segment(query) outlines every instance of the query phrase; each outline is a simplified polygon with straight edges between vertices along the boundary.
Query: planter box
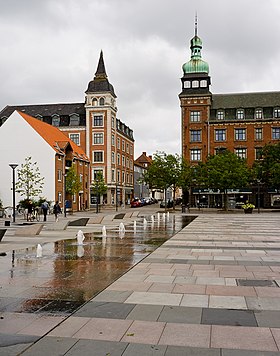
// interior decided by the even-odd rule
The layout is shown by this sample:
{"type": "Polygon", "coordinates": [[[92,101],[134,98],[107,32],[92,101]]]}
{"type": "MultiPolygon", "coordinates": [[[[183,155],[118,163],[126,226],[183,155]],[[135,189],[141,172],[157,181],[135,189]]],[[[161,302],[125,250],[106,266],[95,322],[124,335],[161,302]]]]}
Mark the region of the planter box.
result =
{"type": "Polygon", "coordinates": [[[7,230],[8,229],[0,229],[0,241],[1,241],[3,237],[7,230]]]}
{"type": "Polygon", "coordinates": [[[247,208],[249,209],[244,209],[244,213],[247,214],[252,214],[253,210],[253,208],[247,208]]]}

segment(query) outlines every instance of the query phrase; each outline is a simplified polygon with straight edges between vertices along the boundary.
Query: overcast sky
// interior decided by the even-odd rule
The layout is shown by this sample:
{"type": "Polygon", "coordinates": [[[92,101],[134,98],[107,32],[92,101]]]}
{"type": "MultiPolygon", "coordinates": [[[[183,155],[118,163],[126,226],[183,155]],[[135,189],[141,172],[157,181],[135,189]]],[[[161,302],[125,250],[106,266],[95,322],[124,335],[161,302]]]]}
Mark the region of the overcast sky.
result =
{"type": "Polygon", "coordinates": [[[280,91],[280,0],[274,0],[8,0],[0,0],[0,37],[1,45],[0,68],[0,109],[7,105],[70,102],[83,102],[88,83],[94,77],[101,48],[103,50],[106,69],[109,80],[114,87],[117,97],[118,117],[134,131],[135,145],[135,159],[145,150],[149,155],[159,151],[181,154],[180,137],[180,108],[178,96],[181,90],[182,64],[190,59],[190,40],[194,34],[194,21],[196,10],[198,15],[198,34],[203,42],[202,58],[209,63],[212,82],[211,93],[266,91],[280,91]]]}

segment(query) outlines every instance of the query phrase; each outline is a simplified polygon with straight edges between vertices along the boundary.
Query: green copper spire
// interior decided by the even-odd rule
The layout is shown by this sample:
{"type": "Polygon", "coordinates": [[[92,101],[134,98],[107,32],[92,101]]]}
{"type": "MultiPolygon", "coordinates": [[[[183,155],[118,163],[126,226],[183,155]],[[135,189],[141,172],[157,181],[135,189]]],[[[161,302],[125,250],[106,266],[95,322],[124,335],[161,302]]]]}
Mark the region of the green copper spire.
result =
{"type": "Polygon", "coordinates": [[[202,43],[201,39],[197,36],[197,17],[196,15],[195,24],[195,36],[191,39],[190,43],[191,55],[191,60],[187,62],[182,66],[184,74],[195,73],[209,73],[209,67],[208,63],[202,60],[201,57],[202,43]]]}

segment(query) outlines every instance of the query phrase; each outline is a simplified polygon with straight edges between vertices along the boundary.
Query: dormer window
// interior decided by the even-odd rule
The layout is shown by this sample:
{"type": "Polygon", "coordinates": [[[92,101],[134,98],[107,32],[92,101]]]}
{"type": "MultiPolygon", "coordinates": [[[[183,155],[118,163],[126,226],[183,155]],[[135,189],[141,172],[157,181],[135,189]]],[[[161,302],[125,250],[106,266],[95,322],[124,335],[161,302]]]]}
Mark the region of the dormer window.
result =
{"type": "Polygon", "coordinates": [[[259,109],[259,108],[255,110],[255,119],[262,119],[263,117],[263,113],[262,109],[259,109]]]}
{"type": "Polygon", "coordinates": [[[43,116],[39,114],[38,114],[35,116],[38,120],[43,121],[43,116]]]}
{"type": "Polygon", "coordinates": [[[280,118],[280,108],[275,108],[274,111],[274,118],[280,118]]]}
{"type": "Polygon", "coordinates": [[[239,119],[245,119],[245,117],[244,110],[242,109],[237,109],[236,114],[236,118],[239,119]]]}
{"type": "Polygon", "coordinates": [[[104,106],[105,105],[105,101],[104,98],[100,98],[99,103],[100,106],[104,106]]]}
{"type": "Polygon", "coordinates": [[[69,125],[72,126],[79,126],[80,120],[79,115],[74,113],[75,114],[71,114],[70,116],[70,120],[69,125]]]}
{"type": "Polygon", "coordinates": [[[184,84],[184,88],[190,88],[191,86],[191,82],[189,81],[185,81],[184,84]]]}
{"type": "Polygon", "coordinates": [[[58,114],[54,114],[53,116],[52,114],[52,126],[54,126],[58,127],[60,124],[60,118],[58,114]]]}
{"type": "Polygon", "coordinates": [[[218,110],[217,113],[217,119],[219,120],[223,120],[224,118],[224,111],[222,110],[218,110]]]}

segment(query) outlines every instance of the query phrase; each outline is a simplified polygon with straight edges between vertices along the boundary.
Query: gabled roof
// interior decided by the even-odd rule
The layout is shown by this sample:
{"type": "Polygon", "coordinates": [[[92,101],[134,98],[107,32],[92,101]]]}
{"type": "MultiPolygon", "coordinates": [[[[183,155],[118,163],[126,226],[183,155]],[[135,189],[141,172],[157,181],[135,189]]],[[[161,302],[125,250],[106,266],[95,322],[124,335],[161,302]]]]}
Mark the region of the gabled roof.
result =
{"type": "Polygon", "coordinates": [[[44,139],[56,152],[60,154],[64,154],[64,151],[67,146],[70,145],[73,151],[74,157],[80,160],[84,160],[89,162],[89,158],[86,155],[83,150],[72,141],[63,133],[57,128],[53,126],[39,120],[22,112],[17,111],[20,116],[44,139]]]}
{"type": "Polygon", "coordinates": [[[146,162],[147,166],[150,166],[152,163],[153,162],[151,157],[146,155],[146,152],[144,152],[134,161],[139,165],[145,166],[144,165],[146,162]]]}

